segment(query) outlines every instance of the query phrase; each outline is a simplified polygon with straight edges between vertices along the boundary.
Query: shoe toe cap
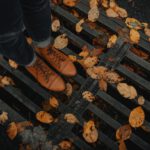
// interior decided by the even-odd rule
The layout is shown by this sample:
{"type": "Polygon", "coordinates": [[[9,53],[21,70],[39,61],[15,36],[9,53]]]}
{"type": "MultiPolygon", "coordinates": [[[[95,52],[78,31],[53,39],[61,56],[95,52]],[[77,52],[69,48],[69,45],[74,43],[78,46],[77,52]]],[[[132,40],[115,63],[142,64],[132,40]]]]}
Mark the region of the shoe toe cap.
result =
{"type": "Polygon", "coordinates": [[[75,66],[72,62],[68,62],[66,66],[65,67],[64,69],[63,67],[63,71],[62,71],[64,75],[69,76],[75,76],[77,73],[76,67],[75,66]]]}
{"type": "Polygon", "coordinates": [[[60,91],[64,91],[65,89],[65,84],[62,78],[60,77],[58,77],[50,84],[49,89],[50,90],[60,92],[60,91]]]}

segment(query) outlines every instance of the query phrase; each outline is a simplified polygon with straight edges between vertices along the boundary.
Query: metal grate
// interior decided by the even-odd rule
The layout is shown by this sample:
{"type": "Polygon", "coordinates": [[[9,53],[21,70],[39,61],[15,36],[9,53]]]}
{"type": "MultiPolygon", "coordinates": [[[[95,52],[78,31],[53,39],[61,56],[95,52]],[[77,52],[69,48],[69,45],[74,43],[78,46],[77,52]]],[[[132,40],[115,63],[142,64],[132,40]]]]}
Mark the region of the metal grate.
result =
{"type": "MultiPolygon", "coordinates": [[[[80,90],[75,90],[69,99],[67,104],[60,100],[60,105],[55,115],[57,115],[60,120],[56,123],[49,126],[49,139],[56,143],[64,139],[68,139],[72,141],[76,147],[76,149],[84,150],[101,149],[118,149],[118,145],[115,139],[115,130],[128,121],[128,117],[131,109],[138,105],[136,100],[128,102],[121,97],[116,90],[115,85],[111,84],[109,86],[108,92],[106,93],[99,90],[97,81],[85,76],[79,71],[77,75],[71,79],[80,86],[80,90]],[[89,144],[85,142],[81,135],[81,127],[91,113],[93,118],[99,121],[100,123],[99,133],[100,137],[96,144],[89,144]],[[69,125],[63,118],[64,114],[69,113],[69,112],[74,113],[80,121],[80,125],[69,125]],[[89,103],[82,99],[82,91],[89,90],[97,96],[97,103],[89,103]],[[103,107],[104,104],[108,107],[108,110],[103,107]]],[[[22,68],[16,70],[12,69],[3,58],[0,62],[1,67],[6,70],[6,73],[11,74],[16,82],[16,86],[7,86],[1,89],[2,97],[0,101],[0,106],[3,106],[4,110],[11,112],[11,118],[19,121],[22,120],[34,118],[35,113],[41,110],[40,105],[44,99],[49,99],[54,93],[48,91],[42,87],[22,68]],[[8,97],[5,97],[6,93],[8,97]]],[[[144,93],[146,100],[143,106],[147,117],[145,122],[146,126],[150,127],[150,103],[149,99],[150,95],[150,83],[148,78],[150,74],[150,63],[139,57],[130,50],[133,47],[129,44],[126,44],[120,36],[114,48],[105,53],[102,54],[100,61],[100,65],[103,65],[111,69],[115,69],[119,73],[126,78],[126,81],[136,87],[140,93],[144,93]],[[127,69],[124,65],[127,63],[141,69],[144,75],[138,74],[127,69]],[[113,58],[116,61],[111,62],[109,58],[113,58]]],[[[51,5],[52,12],[59,17],[62,22],[64,22],[59,32],[62,33],[66,33],[72,44],[62,50],[66,54],[78,55],[75,51],[71,50],[71,46],[75,48],[81,49],[85,44],[91,49],[94,48],[89,40],[100,35],[105,37],[105,32],[98,32],[89,28],[87,24],[83,24],[83,32],[77,36],[73,29],[68,26],[73,26],[80,20],[70,14],[68,10],[63,7],[51,5]]],[[[150,135],[139,129],[133,131],[132,137],[127,142],[127,147],[137,149],[150,150],[150,135]]],[[[121,28],[125,28],[125,24],[121,21],[116,19],[111,19],[106,16],[104,11],[102,11],[101,16],[97,23],[116,34],[121,28]]],[[[89,9],[88,4],[88,0],[78,2],[80,3],[75,7],[82,15],[86,17],[89,9]]],[[[138,46],[145,52],[150,53],[150,45],[147,41],[145,36],[141,32],[141,40],[138,46]]],[[[52,38],[56,38],[54,34],[52,38]]]]}

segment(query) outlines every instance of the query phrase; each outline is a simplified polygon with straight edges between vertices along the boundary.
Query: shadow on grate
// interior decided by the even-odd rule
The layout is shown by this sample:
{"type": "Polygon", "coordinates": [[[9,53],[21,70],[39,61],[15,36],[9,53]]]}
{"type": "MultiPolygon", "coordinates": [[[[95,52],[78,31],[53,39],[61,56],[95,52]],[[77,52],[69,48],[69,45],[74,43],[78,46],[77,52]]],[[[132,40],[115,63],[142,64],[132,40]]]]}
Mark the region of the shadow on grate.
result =
{"type": "MultiPolygon", "coordinates": [[[[11,112],[11,118],[17,121],[24,120],[33,120],[36,112],[42,110],[41,105],[42,101],[50,98],[51,96],[56,95],[60,101],[60,105],[55,115],[57,116],[59,121],[49,126],[49,134],[48,138],[54,142],[52,143],[58,144],[61,140],[68,139],[74,144],[73,149],[87,150],[98,149],[118,149],[118,144],[115,138],[115,133],[116,129],[125,124],[128,123],[128,119],[131,109],[138,105],[136,100],[131,101],[129,102],[119,95],[114,84],[110,84],[107,93],[99,90],[97,81],[94,80],[87,76],[80,66],[76,65],[79,73],[75,77],[68,79],[63,78],[68,81],[76,83],[79,86],[73,92],[72,96],[70,98],[66,98],[62,93],[55,93],[48,91],[42,87],[22,68],[15,70],[9,66],[6,60],[2,59],[0,62],[0,66],[5,70],[4,74],[10,75],[14,80],[16,84],[15,86],[7,86],[0,90],[2,96],[0,103],[6,111],[11,112]],[[91,118],[95,121],[99,131],[99,138],[97,142],[93,144],[86,143],[82,136],[82,128],[84,121],[91,119],[91,118]],[[78,125],[69,125],[64,119],[64,114],[71,113],[76,115],[80,122],[78,125]],[[82,93],[87,90],[90,91],[97,96],[97,100],[93,103],[89,103],[82,98],[82,93]]],[[[125,78],[126,82],[135,86],[139,94],[144,95],[146,100],[143,106],[147,117],[144,124],[150,128],[150,103],[149,99],[150,95],[150,86],[149,82],[150,64],[145,58],[142,58],[132,51],[133,46],[124,42],[120,36],[114,48],[103,53],[100,57],[100,62],[99,64],[115,70],[125,78]],[[113,62],[109,59],[114,60],[113,62]]],[[[71,28],[80,20],[68,12],[70,11],[64,7],[51,5],[53,14],[59,17],[62,23],[59,34],[66,33],[70,41],[69,46],[61,51],[68,55],[77,55],[82,47],[86,45],[91,49],[93,49],[92,43],[92,39],[98,36],[103,36],[107,39],[108,34],[119,33],[117,32],[126,26],[121,20],[107,18],[103,10],[100,18],[97,22],[100,27],[104,28],[109,32],[91,30],[87,24],[83,24],[83,31],[77,35],[74,28],[71,28]]],[[[132,137],[127,142],[127,147],[130,148],[149,150],[150,148],[150,135],[139,129],[133,131],[132,137]]],[[[146,40],[145,36],[141,33],[142,37],[139,45],[134,45],[145,52],[149,55],[150,51],[149,44],[146,40]]],[[[75,8],[84,16],[86,17],[89,9],[87,5],[87,0],[80,2],[75,8]]],[[[55,38],[57,35],[53,34],[51,38],[55,38]]]]}

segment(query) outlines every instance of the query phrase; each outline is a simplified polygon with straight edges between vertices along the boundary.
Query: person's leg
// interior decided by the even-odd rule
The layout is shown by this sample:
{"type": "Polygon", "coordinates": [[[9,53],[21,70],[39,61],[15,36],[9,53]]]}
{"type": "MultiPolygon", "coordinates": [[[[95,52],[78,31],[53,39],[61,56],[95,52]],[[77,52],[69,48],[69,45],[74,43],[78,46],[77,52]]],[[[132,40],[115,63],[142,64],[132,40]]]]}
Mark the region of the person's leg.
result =
{"type": "Polygon", "coordinates": [[[38,48],[38,51],[45,60],[50,64],[57,70],[61,73],[68,76],[73,76],[76,74],[76,70],[74,64],[69,60],[67,56],[55,49],[50,48],[50,38],[51,20],[50,5],[50,1],[48,0],[21,0],[24,14],[25,25],[30,34],[33,39],[33,46],[34,44],[36,51],[38,48]]]}
{"type": "Polygon", "coordinates": [[[2,23],[0,23],[0,54],[6,57],[15,61],[19,64],[26,66],[26,68],[44,87],[50,90],[57,91],[61,91],[65,89],[65,85],[64,82],[61,77],[60,77],[43,62],[40,58],[36,56],[34,51],[32,47],[28,44],[22,30],[23,28],[23,18],[22,11],[19,0],[1,0],[0,3],[0,19],[2,23]],[[37,57],[36,58],[36,59],[33,58],[37,57]]]}
{"type": "Polygon", "coordinates": [[[24,22],[27,29],[27,30],[31,36],[33,40],[33,44],[38,47],[45,47],[49,45],[50,43],[50,33],[51,19],[50,4],[49,0],[20,0],[21,2],[22,7],[23,11],[24,18],[24,22]]]}
{"type": "Polygon", "coordinates": [[[22,11],[19,0],[1,0],[0,3],[0,21],[1,19],[0,28],[0,54],[8,58],[15,60],[18,64],[25,65],[29,64],[33,59],[34,55],[33,49],[27,43],[25,37],[24,37],[22,32],[23,28],[22,11]]]}

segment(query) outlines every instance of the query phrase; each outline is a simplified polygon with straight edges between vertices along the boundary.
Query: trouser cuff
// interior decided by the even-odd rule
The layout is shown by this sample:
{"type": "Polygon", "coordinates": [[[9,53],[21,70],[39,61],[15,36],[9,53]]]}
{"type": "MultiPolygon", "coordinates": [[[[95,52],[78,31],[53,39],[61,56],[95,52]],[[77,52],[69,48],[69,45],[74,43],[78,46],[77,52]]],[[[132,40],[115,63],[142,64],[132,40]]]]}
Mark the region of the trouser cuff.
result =
{"type": "Polygon", "coordinates": [[[32,44],[36,47],[40,48],[44,48],[48,46],[51,42],[51,38],[50,37],[45,40],[43,41],[34,41],[34,39],[32,44]]]}

